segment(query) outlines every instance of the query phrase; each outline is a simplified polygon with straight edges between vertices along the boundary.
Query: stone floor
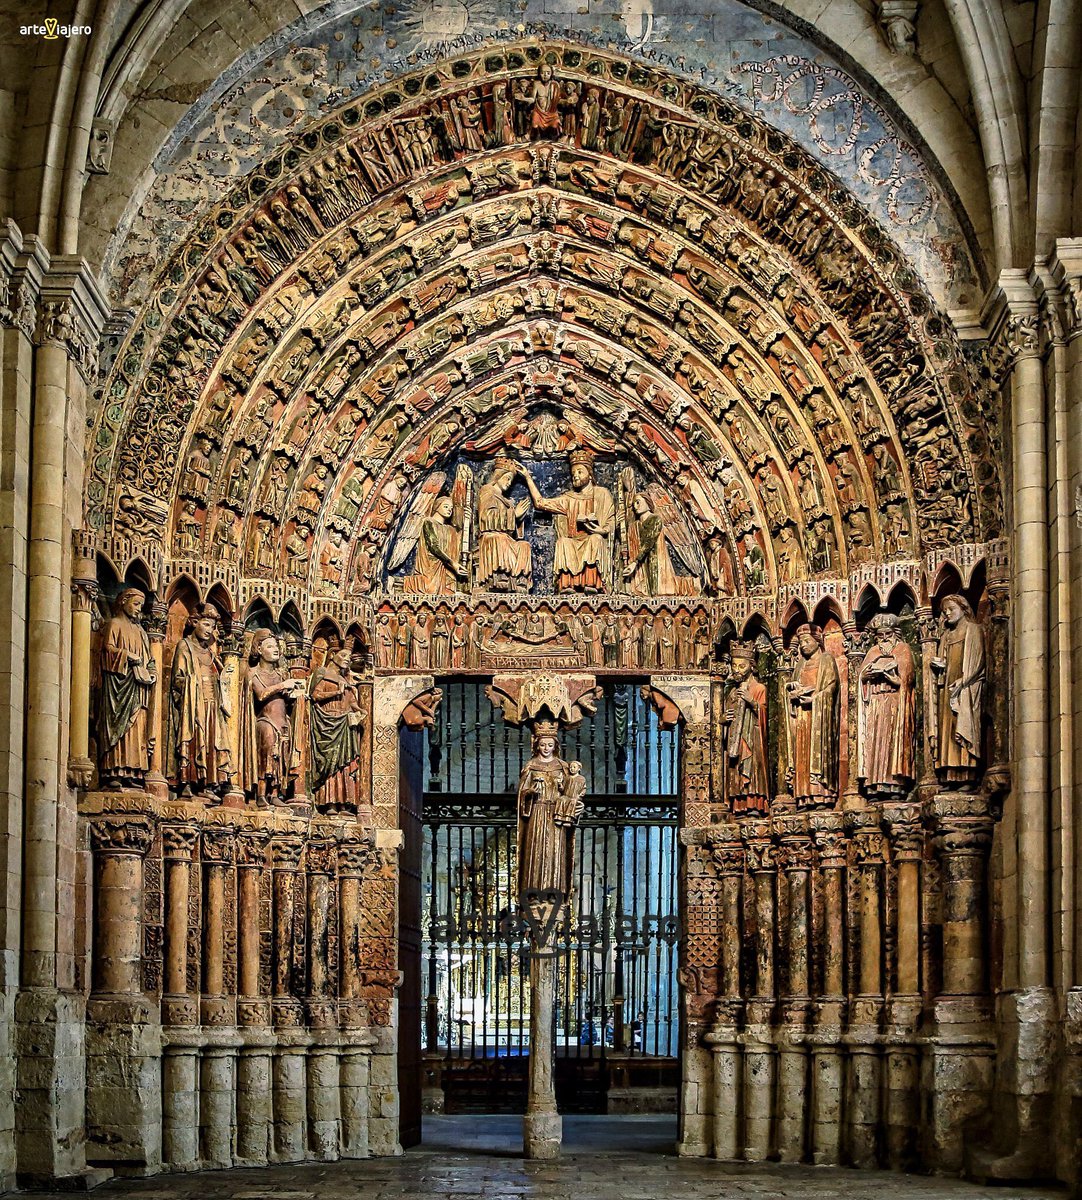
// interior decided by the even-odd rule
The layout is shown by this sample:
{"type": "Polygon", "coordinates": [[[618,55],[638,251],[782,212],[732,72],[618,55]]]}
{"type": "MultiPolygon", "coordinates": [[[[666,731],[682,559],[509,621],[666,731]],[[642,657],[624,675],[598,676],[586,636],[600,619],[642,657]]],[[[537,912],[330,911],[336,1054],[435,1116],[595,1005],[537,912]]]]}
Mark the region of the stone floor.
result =
{"type": "Polygon", "coordinates": [[[399,1200],[528,1200],[753,1200],[1006,1200],[1063,1200],[1064,1191],[981,1186],[951,1180],[820,1168],[722,1164],[711,1160],[679,1159],[672,1153],[676,1119],[665,1117],[567,1117],[564,1123],[564,1157],[557,1163],[527,1163],[521,1159],[521,1129],[518,1117],[425,1117],[424,1143],[400,1158],[161,1177],[106,1185],[93,1193],[94,1200],[399,1200]]]}

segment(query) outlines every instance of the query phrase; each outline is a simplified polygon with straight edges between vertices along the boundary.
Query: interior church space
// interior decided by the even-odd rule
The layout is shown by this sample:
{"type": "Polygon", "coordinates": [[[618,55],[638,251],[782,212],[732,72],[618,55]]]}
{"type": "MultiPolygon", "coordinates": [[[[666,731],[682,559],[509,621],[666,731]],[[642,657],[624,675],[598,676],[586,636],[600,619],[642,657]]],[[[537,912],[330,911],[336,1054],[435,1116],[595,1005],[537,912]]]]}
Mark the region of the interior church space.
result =
{"type": "Polygon", "coordinates": [[[1044,1200],[1082,1195],[1082,0],[0,0],[0,1193],[91,1191],[102,1200],[360,1200],[364,1198],[1044,1200]]]}

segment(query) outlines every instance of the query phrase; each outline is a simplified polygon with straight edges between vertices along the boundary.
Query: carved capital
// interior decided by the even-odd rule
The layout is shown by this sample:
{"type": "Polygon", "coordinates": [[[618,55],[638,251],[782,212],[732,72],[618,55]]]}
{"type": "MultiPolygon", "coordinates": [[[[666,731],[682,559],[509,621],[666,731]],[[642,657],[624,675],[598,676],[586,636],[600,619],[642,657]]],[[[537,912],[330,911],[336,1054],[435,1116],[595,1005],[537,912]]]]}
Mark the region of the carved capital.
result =
{"type": "Polygon", "coordinates": [[[93,851],[98,854],[130,854],[142,857],[147,854],[153,841],[154,825],[148,816],[118,816],[96,817],[90,824],[90,838],[93,851]]]}
{"type": "Polygon", "coordinates": [[[93,612],[99,594],[99,590],[96,580],[78,578],[73,580],[71,585],[72,603],[72,614],[88,614],[93,612]]]}
{"type": "Polygon", "coordinates": [[[33,237],[24,238],[17,226],[9,219],[0,231],[0,326],[20,330],[28,340],[33,338],[37,321],[37,302],[42,278],[48,266],[48,256],[38,240],[33,237]]]}
{"type": "Polygon", "coordinates": [[[920,7],[918,0],[880,0],[877,22],[882,37],[887,47],[895,53],[913,57],[917,56],[917,24],[920,7]]]}
{"type": "Polygon", "coordinates": [[[745,846],[747,868],[752,874],[773,871],[776,864],[776,848],[772,840],[769,822],[753,820],[741,825],[741,837],[745,846]]]}
{"type": "Polygon", "coordinates": [[[745,849],[741,839],[740,828],[734,824],[726,824],[711,829],[708,836],[708,845],[713,865],[718,877],[743,875],[745,867],[745,849]]]}
{"type": "Polygon", "coordinates": [[[1041,324],[1038,297],[1025,270],[1009,269],[1001,273],[998,285],[986,303],[983,315],[985,325],[992,332],[987,349],[988,369],[993,378],[1001,382],[1009,375],[1015,363],[1021,358],[1039,356],[1041,352],[1041,324]]]}
{"type": "Polygon", "coordinates": [[[191,860],[198,838],[199,832],[196,827],[189,825],[165,824],[162,828],[162,839],[163,857],[167,859],[182,860],[191,860]]]}
{"type": "Polygon", "coordinates": [[[377,860],[377,852],[371,840],[360,840],[348,839],[338,843],[338,868],[340,877],[362,878],[371,871],[377,860]]]}
{"type": "Polygon", "coordinates": [[[818,853],[820,864],[824,869],[844,869],[847,865],[847,840],[842,819],[840,814],[829,813],[813,814],[809,818],[812,837],[818,853]]]}
{"type": "Polygon", "coordinates": [[[887,825],[889,841],[896,862],[917,861],[921,860],[924,843],[924,831],[921,824],[919,806],[902,804],[894,805],[883,805],[883,816],[887,825]]]}
{"type": "Polygon", "coordinates": [[[236,844],[236,858],[237,866],[246,868],[261,867],[266,864],[267,852],[267,833],[257,830],[245,830],[237,833],[236,844]]]}
{"type": "Polygon", "coordinates": [[[305,858],[307,872],[311,875],[334,875],[336,867],[338,856],[336,843],[330,840],[315,840],[308,843],[305,858]]]}
{"type": "Polygon", "coordinates": [[[61,345],[86,383],[96,376],[101,332],[109,313],[103,296],[86,262],[77,256],[54,256],[41,283],[40,296],[41,300],[36,339],[39,345],[61,345]]]}
{"type": "Polygon", "coordinates": [[[219,828],[210,827],[202,829],[201,854],[203,862],[213,865],[230,865],[233,861],[235,842],[235,830],[228,828],[219,828]]]}
{"type": "Polygon", "coordinates": [[[271,842],[271,849],[272,865],[275,870],[289,870],[294,871],[298,869],[304,848],[304,840],[298,835],[283,835],[274,838],[271,842]]]}

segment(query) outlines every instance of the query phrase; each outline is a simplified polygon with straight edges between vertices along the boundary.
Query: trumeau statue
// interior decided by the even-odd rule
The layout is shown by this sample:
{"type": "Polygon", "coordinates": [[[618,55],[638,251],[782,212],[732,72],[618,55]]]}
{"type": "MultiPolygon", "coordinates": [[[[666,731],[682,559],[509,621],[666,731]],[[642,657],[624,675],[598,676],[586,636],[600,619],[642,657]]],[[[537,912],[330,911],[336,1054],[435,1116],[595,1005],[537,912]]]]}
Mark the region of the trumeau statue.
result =
{"type": "Polygon", "coordinates": [[[533,735],[533,755],[522,770],[518,791],[518,894],[520,898],[531,892],[556,891],[565,899],[569,896],[573,877],[574,828],[583,810],[584,781],[578,771],[560,757],[556,723],[537,721],[533,735]]]}
{"type": "Polygon", "coordinates": [[[873,794],[903,794],[915,779],[915,669],[911,650],[901,637],[899,618],[892,614],[879,614],[869,623],[876,639],[859,668],[860,727],[858,775],[866,791],[873,794]]]}
{"type": "Polygon", "coordinates": [[[767,762],[767,689],[755,674],[753,647],[733,645],[730,678],[733,687],[725,707],[725,734],[726,794],[733,811],[767,812],[770,792],[767,762]]]}
{"type": "Polygon", "coordinates": [[[242,688],[241,721],[241,788],[255,798],[257,807],[285,804],[291,775],[296,767],[295,706],[304,689],[304,681],[284,675],[278,667],[281,657],[281,644],[276,634],[267,629],[260,629],[254,634],[242,688]]]}
{"type": "Polygon", "coordinates": [[[791,765],[788,772],[788,780],[792,794],[801,807],[812,807],[832,804],[837,798],[840,738],[839,725],[839,675],[834,657],[825,647],[822,629],[815,625],[804,624],[797,631],[798,660],[793,679],[787,684],[791,765]]]}
{"type": "Polygon", "coordinates": [[[964,781],[972,779],[981,766],[982,709],[986,666],[982,629],[975,619],[969,602],[961,595],[948,595],[941,603],[943,624],[936,655],[932,660],[934,709],[936,717],[930,740],[937,772],[945,781],[964,781]]]}
{"type": "Polygon", "coordinates": [[[555,514],[556,541],[553,566],[555,588],[559,592],[603,593],[612,590],[613,539],[615,530],[615,505],[611,492],[593,481],[593,455],[584,450],[574,450],[570,456],[572,485],[570,490],[550,499],[543,497],[526,469],[519,469],[536,510],[555,514]]]}
{"type": "Polygon", "coordinates": [[[137,620],[146,596],[139,589],[128,587],[118,595],[112,606],[113,614],[103,630],[101,650],[101,699],[99,717],[99,778],[106,787],[142,786],[148,769],[152,746],[147,723],[148,708],[156,674],[148,636],[137,620]]]}
{"type": "Polygon", "coordinates": [[[351,649],[347,646],[330,650],[327,662],[313,674],[309,684],[310,759],[308,782],[313,791],[317,808],[326,813],[355,812],[358,804],[358,771],[363,723],[356,682],[351,671],[351,649]]]}
{"type": "Polygon", "coordinates": [[[190,632],[180,641],[174,653],[170,686],[170,772],[180,795],[218,791],[231,782],[233,771],[228,736],[229,708],[221,677],[223,666],[215,645],[219,614],[212,604],[204,604],[190,617],[190,632]]]}

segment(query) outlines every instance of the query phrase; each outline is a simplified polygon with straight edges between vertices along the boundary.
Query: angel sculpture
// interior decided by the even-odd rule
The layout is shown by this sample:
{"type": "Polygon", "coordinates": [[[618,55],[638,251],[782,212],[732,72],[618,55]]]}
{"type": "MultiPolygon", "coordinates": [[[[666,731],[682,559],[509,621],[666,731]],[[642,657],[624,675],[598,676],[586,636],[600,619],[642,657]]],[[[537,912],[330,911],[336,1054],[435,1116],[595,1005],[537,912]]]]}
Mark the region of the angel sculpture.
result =
{"type": "Polygon", "coordinates": [[[637,489],[633,468],[625,467],[619,477],[619,516],[621,539],[626,547],[627,563],[622,575],[630,594],[645,596],[683,596],[700,595],[708,571],[702,549],[679,508],[667,491],[654,482],[641,491],[637,489]],[[678,574],[673,565],[673,554],[689,574],[678,574]]]}
{"type": "Polygon", "coordinates": [[[409,594],[444,595],[466,590],[469,580],[473,477],[468,467],[462,465],[458,469],[450,494],[443,494],[447,478],[445,472],[434,472],[425,479],[403,522],[388,559],[388,571],[392,572],[405,563],[416,547],[413,572],[402,577],[401,590],[409,594]]]}

